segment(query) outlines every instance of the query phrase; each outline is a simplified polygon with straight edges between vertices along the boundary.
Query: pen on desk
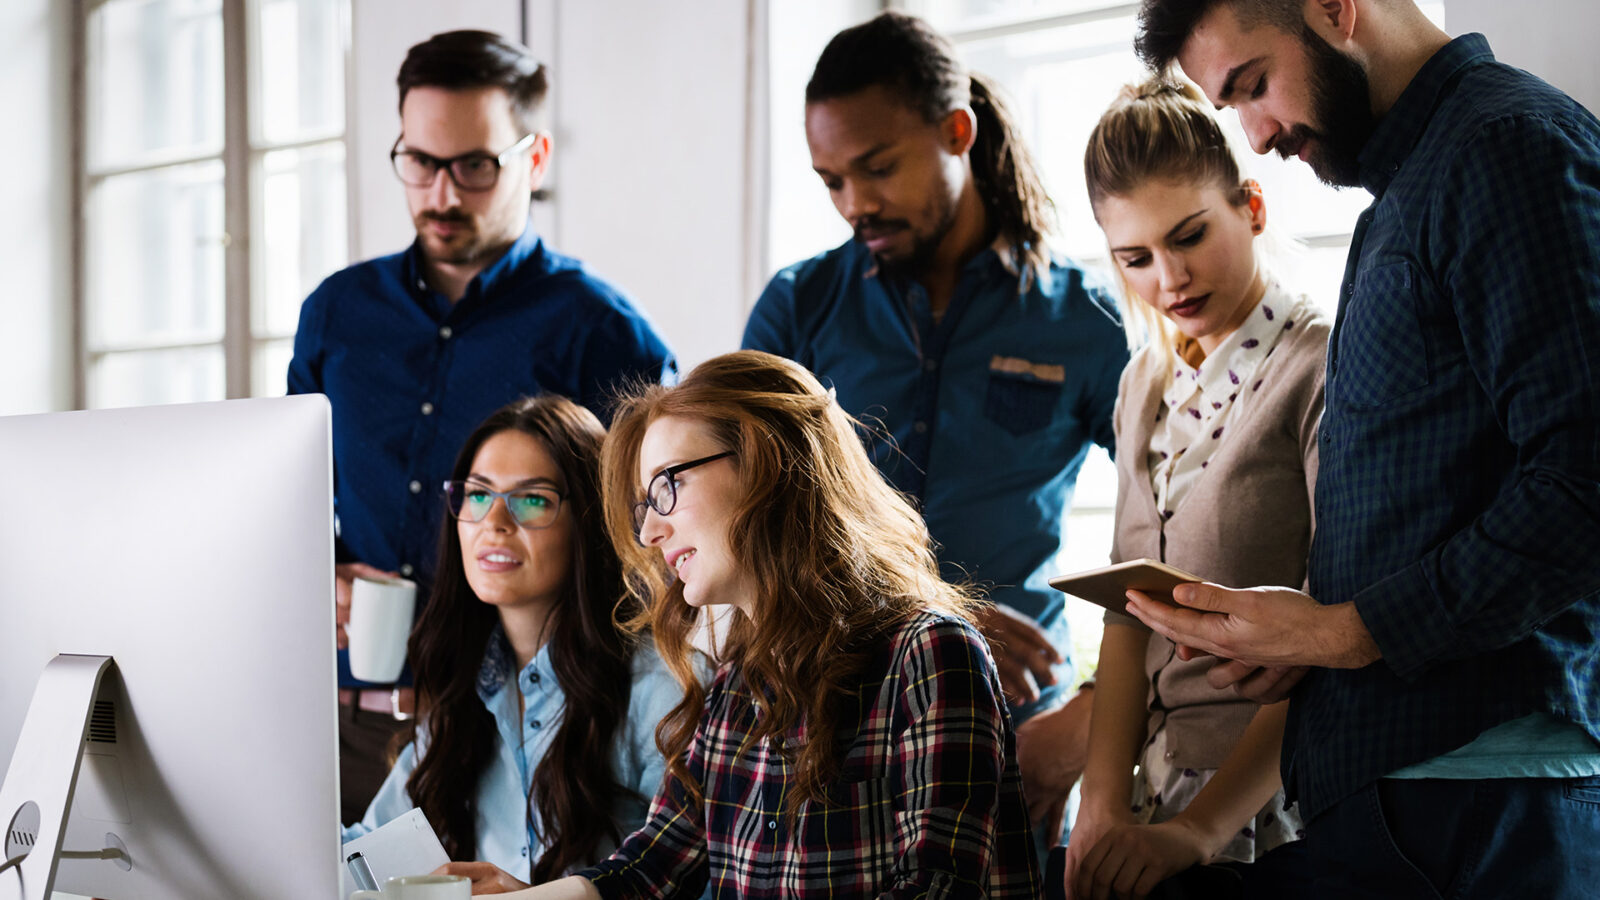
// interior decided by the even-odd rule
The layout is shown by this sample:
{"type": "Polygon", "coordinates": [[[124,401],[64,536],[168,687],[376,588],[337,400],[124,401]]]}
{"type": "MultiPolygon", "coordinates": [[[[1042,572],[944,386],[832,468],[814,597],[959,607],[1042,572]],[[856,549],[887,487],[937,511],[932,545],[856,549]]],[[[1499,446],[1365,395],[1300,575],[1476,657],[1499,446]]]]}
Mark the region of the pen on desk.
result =
{"type": "Polygon", "coordinates": [[[346,863],[359,890],[381,891],[375,880],[370,868],[362,853],[358,851],[348,855],[346,863]]]}

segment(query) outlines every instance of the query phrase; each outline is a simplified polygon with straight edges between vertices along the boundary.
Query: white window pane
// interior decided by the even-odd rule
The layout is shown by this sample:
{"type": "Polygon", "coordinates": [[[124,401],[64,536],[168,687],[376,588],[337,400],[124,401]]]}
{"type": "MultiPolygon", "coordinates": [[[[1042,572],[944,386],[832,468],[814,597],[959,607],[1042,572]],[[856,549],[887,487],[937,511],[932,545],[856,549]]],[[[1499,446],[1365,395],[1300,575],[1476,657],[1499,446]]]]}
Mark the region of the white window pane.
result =
{"type": "Polygon", "coordinates": [[[88,337],[91,348],[111,348],[132,343],[172,343],[220,339],[224,323],[223,170],[221,162],[208,162],[105,178],[90,192],[88,213],[88,337]]]}
{"type": "Polygon", "coordinates": [[[252,363],[252,378],[251,397],[269,397],[284,396],[287,388],[287,370],[293,354],[293,342],[290,338],[256,342],[252,363]]]}
{"type": "Polygon", "coordinates": [[[1082,168],[1083,153],[1091,130],[1123,84],[1142,78],[1144,69],[1131,51],[1132,18],[1120,18],[1070,27],[1055,28],[968,44],[961,48],[969,66],[1000,81],[1005,86],[1058,210],[1060,229],[1055,245],[1073,257],[1105,255],[1105,240],[1089,211],[1082,168]]]}
{"type": "Polygon", "coordinates": [[[117,407],[217,400],[223,399],[225,392],[223,351],[220,346],[107,354],[91,365],[88,382],[88,403],[91,408],[117,407]]]}
{"type": "MultiPolygon", "coordinates": [[[[1080,258],[1105,255],[1104,239],[1088,206],[1082,159],[1090,131],[1124,85],[1147,78],[1146,70],[1133,54],[1131,44],[1136,25],[1130,16],[964,43],[961,49],[970,67],[998,79],[1011,94],[1019,119],[1040,164],[1050,194],[1057,203],[1061,229],[1054,243],[1067,254],[1080,258]]],[[[1224,110],[1218,117],[1243,163],[1245,174],[1262,182],[1271,230],[1292,238],[1349,234],[1360,211],[1371,201],[1365,190],[1335,190],[1319,183],[1305,164],[1252,153],[1233,112],[1224,110]]]]}
{"type": "Polygon", "coordinates": [[[338,142],[310,148],[269,152],[263,155],[256,198],[260,214],[253,248],[260,287],[255,308],[255,329],[258,336],[286,336],[295,332],[301,302],[322,279],[348,264],[345,192],[344,144],[338,142]]]}
{"type": "MultiPolygon", "coordinates": [[[[1060,573],[1077,572],[1109,565],[1115,516],[1112,509],[1084,509],[1075,502],[1074,509],[1067,518],[1065,547],[1058,559],[1060,573]]],[[[1097,662],[1104,609],[1085,600],[1067,596],[1065,609],[1072,637],[1072,650],[1077,678],[1086,677],[1097,662]]]]}
{"type": "Polygon", "coordinates": [[[255,132],[259,140],[276,144],[342,133],[344,116],[345,30],[343,26],[344,4],[341,0],[256,0],[256,70],[252,75],[258,87],[259,106],[254,112],[255,132]]]}
{"type": "Polygon", "coordinates": [[[907,12],[926,19],[937,28],[944,31],[957,31],[1026,19],[1087,11],[1122,4],[1110,3],[1105,0],[908,0],[901,7],[907,12]]]}
{"type": "Polygon", "coordinates": [[[91,112],[88,133],[88,156],[94,169],[140,163],[153,157],[219,152],[223,141],[223,109],[222,24],[220,0],[110,0],[93,11],[88,18],[89,90],[91,112]]]}
{"type": "Polygon", "coordinates": [[[1272,267],[1281,274],[1281,279],[1291,290],[1308,295],[1331,321],[1335,314],[1348,252],[1348,241],[1331,247],[1303,248],[1280,254],[1282,258],[1272,260],[1272,267]]]}

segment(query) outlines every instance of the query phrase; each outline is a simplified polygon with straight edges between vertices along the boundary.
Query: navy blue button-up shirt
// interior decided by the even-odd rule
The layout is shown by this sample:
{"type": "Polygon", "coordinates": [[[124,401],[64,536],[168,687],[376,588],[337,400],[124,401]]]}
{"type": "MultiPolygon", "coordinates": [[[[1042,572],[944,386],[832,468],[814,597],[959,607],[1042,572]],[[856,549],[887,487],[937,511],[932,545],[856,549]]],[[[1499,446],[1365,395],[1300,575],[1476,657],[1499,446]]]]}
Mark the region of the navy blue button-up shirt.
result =
{"type": "Polygon", "coordinates": [[[747,324],[743,346],[792,358],[834,387],[843,409],[880,428],[868,443],[874,461],[892,484],[918,500],[948,578],[973,580],[989,588],[991,598],[1038,620],[1064,654],[1070,650],[1062,594],[1049,587],[1079,469],[1091,441],[1112,447],[1111,411],[1128,351],[1113,299],[1075,264],[1056,257],[1046,270],[1017,267],[1004,247],[984,249],[962,268],[955,294],[937,324],[923,287],[882,278],[868,249],[853,241],[780,271],[766,288],[747,324]]]}
{"type": "MultiPolygon", "coordinates": [[[[405,252],[356,264],[328,277],[303,304],[288,376],[289,394],[324,392],[332,403],[338,561],[358,561],[416,578],[424,591],[434,568],[443,506],[441,487],[466,436],[490,413],[520,396],[550,391],[570,397],[607,419],[608,391],[626,378],[676,376],[674,357],[643,312],[615,288],[587,272],[580,262],[551,251],[530,227],[503,256],[474,279],[457,303],[425,285],[416,244],[405,252]]],[[[341,684],[353,684],[341,654],[341,684]]]]}
{"type": "Polygon", "coordinates": [[[1360,157],[1363,184],[1376,199],[1358,223],[1329,352],[1309,588],[1320,603],[1352,602],[1383,653],[1381,661],[1358,670],[1315,670],[1294,696],[1285,743],[1286,780],[1308,818],[1378,777],[1466,744],[1490,726],[1540,710],[1579,725],[1600,739],[1600,553],[1600,189],[1600,122],[1574,101],[1528,73],[1496,62],[1482,36],[1469,34],[1450,43],[1425,64],[1379,125],[1360,157]]]}

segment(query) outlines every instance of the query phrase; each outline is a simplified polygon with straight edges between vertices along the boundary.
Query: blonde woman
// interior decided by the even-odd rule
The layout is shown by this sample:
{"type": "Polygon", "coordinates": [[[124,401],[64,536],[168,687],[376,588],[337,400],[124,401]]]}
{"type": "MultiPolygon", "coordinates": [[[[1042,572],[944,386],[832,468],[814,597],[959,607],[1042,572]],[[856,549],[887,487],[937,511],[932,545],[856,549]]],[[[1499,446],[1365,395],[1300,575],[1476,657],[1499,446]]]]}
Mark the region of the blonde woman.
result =
{"type": "MultiPolygon", "coordinates": [[[[1259,250],[1268,215],[1258,183],[1246,179],[1209,109],[1194,88],[1158,79],[1125,89],[1092,133],[1084,162],[1091,203],[1124,289],[1127,320],[1148,338],[1122,375],[1115,418],[1119,483],[1113,560],[1156,558],[1222,584],[1303,584],[1313,527],[1312,504],[1328,323],[1308,301],[1287,291],[1266,268],[1259,250]]],[[[1146,896],[1162,881],[1201,863],[1250,864],[1301,835],[1297,811],[1285,803],[1277,767],[1287,703],[1261,707],[1207,681],[1212,659],[1182,660],[1173,644],[1130,617],[1107,614],[1080,811],[1068,845],[1067,888],[1075,897],[1146,896]]],[[[1284,866],[1259,865],[1233,872],[1204,872],[1269,895],[1285,896],[1284,866]]]]}

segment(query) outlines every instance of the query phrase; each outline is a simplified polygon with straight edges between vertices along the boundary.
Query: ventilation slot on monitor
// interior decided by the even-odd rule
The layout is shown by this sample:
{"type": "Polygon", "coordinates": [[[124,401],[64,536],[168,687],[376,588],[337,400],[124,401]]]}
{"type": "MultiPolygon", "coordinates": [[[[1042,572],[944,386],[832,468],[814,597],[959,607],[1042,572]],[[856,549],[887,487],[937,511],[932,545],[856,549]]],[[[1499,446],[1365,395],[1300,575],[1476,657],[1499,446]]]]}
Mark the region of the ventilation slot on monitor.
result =
{"type": "Polygon", "coordinates": [[[117,743],[115,708],[112,701],[96,700],[89,724],[88,741],[95,743],[112,744],[117,743]]]}

